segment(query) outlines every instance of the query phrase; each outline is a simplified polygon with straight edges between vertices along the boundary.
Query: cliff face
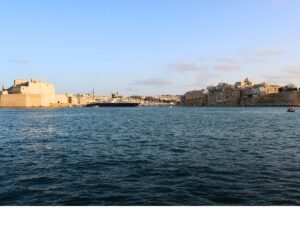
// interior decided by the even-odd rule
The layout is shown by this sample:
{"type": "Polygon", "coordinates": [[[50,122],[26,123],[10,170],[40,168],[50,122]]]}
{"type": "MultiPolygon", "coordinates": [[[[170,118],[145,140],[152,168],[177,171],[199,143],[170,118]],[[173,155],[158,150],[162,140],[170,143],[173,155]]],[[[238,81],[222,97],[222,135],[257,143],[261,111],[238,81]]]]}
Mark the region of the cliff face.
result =
{"type": "Polygon", "coordinates": [[[267,94],[256,97],[249,98],[245,99],[241,99],[241,104],[242,104],[246,106],[286,106],[291,105],[300,106],[300,91],[291,91],[289,92],[282,92],[274,94],[267,94]]]}

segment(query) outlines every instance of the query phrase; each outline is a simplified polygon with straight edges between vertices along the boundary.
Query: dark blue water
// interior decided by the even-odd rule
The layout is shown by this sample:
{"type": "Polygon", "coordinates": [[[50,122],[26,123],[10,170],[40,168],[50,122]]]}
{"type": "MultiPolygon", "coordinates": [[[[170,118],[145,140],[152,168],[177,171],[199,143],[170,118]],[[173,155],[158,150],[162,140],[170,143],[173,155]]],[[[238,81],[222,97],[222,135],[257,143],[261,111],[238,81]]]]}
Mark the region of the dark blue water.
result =
{"type": "Polygon", "coordinates": [[[295,113],[287,113],[285,108],[140,108],[83,108],[61,109],[19,110],[0,109],[0,205],[300,205],[300,109],[295,113]]]}

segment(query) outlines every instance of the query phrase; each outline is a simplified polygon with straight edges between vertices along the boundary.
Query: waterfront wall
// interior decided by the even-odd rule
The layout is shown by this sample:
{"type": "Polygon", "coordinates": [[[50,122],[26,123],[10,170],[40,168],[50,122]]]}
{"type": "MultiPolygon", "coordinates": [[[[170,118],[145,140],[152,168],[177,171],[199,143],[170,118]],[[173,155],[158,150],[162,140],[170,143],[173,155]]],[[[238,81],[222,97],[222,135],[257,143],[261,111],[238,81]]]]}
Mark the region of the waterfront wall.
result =
{"type": "Polygon", "coordinates": [[[28,96],[26,95],[15,94],[12,94],[8,95],[0,95],[0,107],[26,107],[27,103],[28,96]]]}
{"type": "Polygon", "coordinates": [[[65,95],[54,95],[32,94],[6,94],[4,95],[0,95],[0,107],[5,108],[22,108],[33,107],[31,108],[40,107],[68,107],[69,105],[69,101],[67,96],[65,95]]]}
{"type": "Polygon", "coordinates": [[[190,91],[186,93],[185,97],[185,101],[187,105],[194,106],[203,106],[207,104],[207,97],[204,92],[204,90],[193,90],[195,91],[190,91]]]}
{"type": "Polygon", "coordinates": [[[236,93],[228,94],[209,93],[206,95],[207,99],[207,103],[203,105],[203,97],[196,98],[191,101],[186,101],[184,105],[191,106],[210,106],[223,107],[246,106],[287,106],[289,105],[300,106],[300,91],[286,91],[288,92],[283,92],[268,94],[262,94],[258,96],[244,97],[241,93],[237,92],[236,93]]]}
{"type": "Polygon", "coordinates": [[[247,77],[243,82],[237,82],[233,85],[226,83],[220,83],[216,86],[211,85],[206,88],[206,90],[186,92],[181,101],[181,105],[194,106],[201,106],[201,103],[203,103],[203,93],[206,98],[207,102],[204,106],[248,106],[288,106],[286,105],[300,106],[300,90],[295,85],[291,84],[284,86],[275,85],[266,83],[261,83],[257,84],[250,82],[247,77]]]}
{"type": "Polygon", "coordinates": [[[284,106],[291,105],[300,106],[300,91],[290,91],[288,92],[282,92],[274,94],[267,94],[255,97],[243,99],[241,101],[242,104],[246,106],[284,106]]]}
{"type": "Polygon", "coordinates": [[[207,104],[209,106],[221,106],[219,107],[226,106],[230,107],[234,106],[238,106],[240,103],[240,92],[236,92],[238,93],[228,94],[222,95],[214,93],[208,93],[207,98],[208,99],[207,104]]]}

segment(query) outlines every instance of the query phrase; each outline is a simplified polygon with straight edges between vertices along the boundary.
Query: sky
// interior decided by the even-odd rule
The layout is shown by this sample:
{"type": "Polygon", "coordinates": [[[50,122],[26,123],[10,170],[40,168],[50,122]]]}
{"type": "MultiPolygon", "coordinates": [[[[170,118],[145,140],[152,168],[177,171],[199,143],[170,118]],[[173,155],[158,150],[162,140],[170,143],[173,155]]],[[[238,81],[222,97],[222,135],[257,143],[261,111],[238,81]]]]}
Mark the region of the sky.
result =
{"type": "Polygon", "coordinates": [[[200,89],[223,82],[232,83],[249,78],[256,83],[265,82],[284,85],[290,83],[300,86],[300,0],[147,0],[71,0],[0,0],[0,85],[11,86],[14,79],[27,79],[34,78],[55,84],[57,93],[91,93],[94,87],[96,94],[107,95],[116,91],[129,95],[183,94],[187,91],[200,89]]]}

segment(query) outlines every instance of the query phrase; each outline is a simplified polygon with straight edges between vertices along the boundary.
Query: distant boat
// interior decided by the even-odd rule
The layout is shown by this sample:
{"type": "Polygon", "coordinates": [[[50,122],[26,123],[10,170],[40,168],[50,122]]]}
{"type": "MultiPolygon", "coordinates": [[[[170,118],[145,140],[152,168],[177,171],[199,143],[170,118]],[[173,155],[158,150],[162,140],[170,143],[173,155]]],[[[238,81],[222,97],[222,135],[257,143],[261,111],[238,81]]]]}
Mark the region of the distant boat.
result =
{"type": "Polygon", "coordinates": [[[289,107],[287,111],[288,112],[295,112],[296,111],[294,107],[289,107]]]}
{"type": "Polygon", "coordinates": [[[136,107],[140,105],[140,103],[128,101],[129,100],[124,100],[123,96],[121,94],[117,93],[113,93],[110,99],[106,101],[98,101],[90,103],[84,106],[87,107],[136,107]]]}

